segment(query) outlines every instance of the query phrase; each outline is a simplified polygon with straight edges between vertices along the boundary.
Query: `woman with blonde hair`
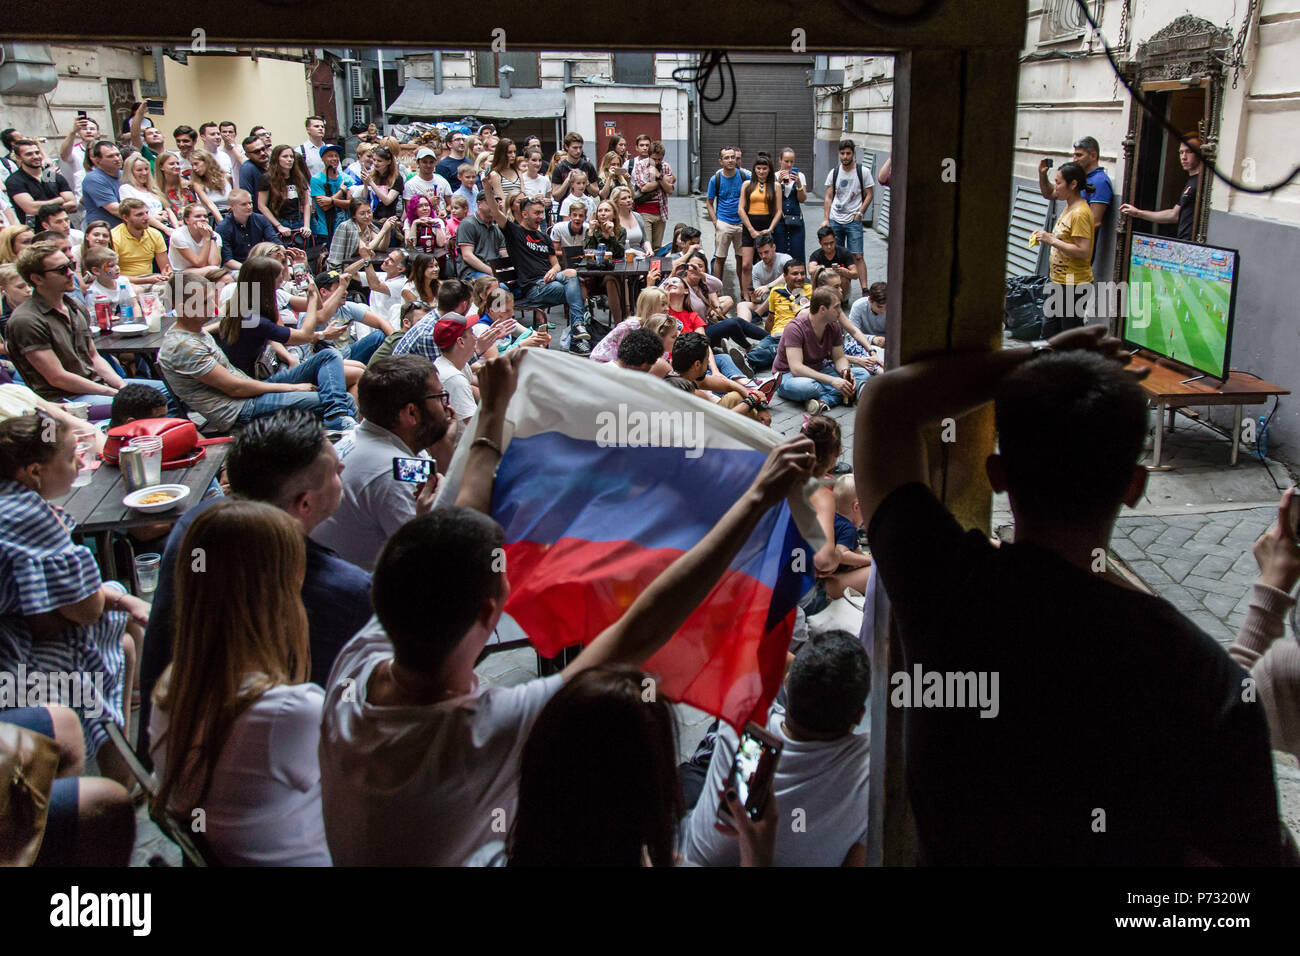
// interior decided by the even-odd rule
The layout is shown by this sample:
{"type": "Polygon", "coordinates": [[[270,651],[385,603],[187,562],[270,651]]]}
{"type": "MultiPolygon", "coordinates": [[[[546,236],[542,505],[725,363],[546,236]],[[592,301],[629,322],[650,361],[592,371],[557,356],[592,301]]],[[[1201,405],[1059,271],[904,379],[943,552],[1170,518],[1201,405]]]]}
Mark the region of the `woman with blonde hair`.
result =
{"type": "Polygon", "coordinates": [[[145,204],[149,211],[149,225],[158,230],[169,237],[174,229],[179,228],[179,224],[171,210],[165,195],[159,188],[153,176],[153,171],[148,159],[140,153],[134,153],[125,160],[119,188],[119,198],[123,200],[130,198],[138,199],[145,204]]]}
{"type": "Polygon", "coordinates": [[[190,180],[192,188],[198,200],[208,209],[214,223],[219,223],[229,208],[229,194],[232,189],[231,177],[222,168],[212,154],[200,147],[195,147],[190,156],[192,166],[190,180]]]}
{"type": "Polygon", "coordinates": [[[618,152],[610,150],[603,157],[598,168],[598,176],[600,188],[599,197],[603,199],[611,199],[613,191],[618,187],[631,187],[631,179],[618,152]]]}
{"type": "MultiPolygon", "coordinates": [[[[280,508],[261,502],[227,499],[206,508],[189,527],[176,568],[175,641],[173,660],[156,685],[151,724],[152,755],[162,778],[156,805],[189,820],[193,808],[204,808],[206,843],[220,862],[235,865],[331,865],[322,816],[320,771],[317,756],[324,691],[311,682],[307,614],[301,597],[306,565],[306,547],[301,525],[280,508]],[[205,573],[187,557],[200,552],[221,573],[205,573]]],[[[302,413],[302,427],[310,427],[309,413],[302,413]]]]}
{"type": "Polygon", "coordinates": [[[7,226],[0,230],[0,263],[14,263],[25,248],[31,244],[34,234],[30,226],[23,225],[7,226]]]}
{"type": "Polygon", "coordinates": [[[630,249],[639,257],[648,257],[652,252],[650,241],[650,233],[641,214],[634,211],[634,198],[632,189],[626,186],[619,186],[612,191],[610,200],[614,207],[617,222],[625,232],[625,249],[630,249]]]}
{"type": "MultiPolygon", "coordinates": [[[[668,295],[661,289],[652,287],[642,291],[637,301],[635,314],[619,324],[592,349],[591,360],[602,362],[611,362],[617,357],[618,349],[624,337],[634,328],[647,328],[662,338],[665,344],[665,359],[670,357],[671,349],[679,331],[677,320],[666,314],[668,310],[668,295]]],[[[661,378],[672,370],[669,362],[658,363],[650,370],[661,378]]]]}
{"type": "MultiPolygon", "coordinates": [[[[583,244],[585,249],[596,249],[603,245],[609,258],[615,261],[623,259],[626,236],[625,230],[618,224],[616,211],[612,202],[602,199],[595,207],[594,214],[588,223],[586,236],[583,244]]],[[[603,281],[611,316],[615,325],[623,320],[625,287],[623,280],[612,273],[588,281],[596,290],[603,281]]],[[[595,197],[585,196],[586,174],[576,169],[571,178],[578,184],[574,189],[581,190],[566,198],[563,208],[567,216],[569,203],[582,201],[587,207],[596,202],[595,197]]]]}

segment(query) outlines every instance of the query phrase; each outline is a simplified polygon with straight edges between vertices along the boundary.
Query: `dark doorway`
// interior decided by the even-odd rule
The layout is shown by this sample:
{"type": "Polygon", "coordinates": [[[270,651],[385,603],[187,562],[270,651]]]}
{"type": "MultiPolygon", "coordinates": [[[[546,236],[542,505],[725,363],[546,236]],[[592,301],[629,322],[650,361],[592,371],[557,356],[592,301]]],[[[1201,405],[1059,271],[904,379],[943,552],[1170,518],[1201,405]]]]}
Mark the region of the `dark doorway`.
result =
{"type": "MultiPolygon", "coordinates": [[[[1179,142],[1156,121],[1144,115],[1140,117],[1139,144],[1136,156],[1137,172],[1132,203],[1141,209],[1164,210],[1174,206],[1187,183],[1188,176],[1181,166],[1179,158],[1179,142]]],[[[1149,101],[1159,114],[1184,133],[1197,132],[1203,124],[1207,109],[1207,91],[1204,87],[1180,88],[1174,89],[1150,89],[1145,92],[1149,101]]],[[[1142,220],[1133,220],[1133,232],[1177,236],[1177,224],[1157,224],[1142,220]]],[[[1202,230],[1202,224],[1197,222],[1194,229],[1198,235],[1202,230]]]]}

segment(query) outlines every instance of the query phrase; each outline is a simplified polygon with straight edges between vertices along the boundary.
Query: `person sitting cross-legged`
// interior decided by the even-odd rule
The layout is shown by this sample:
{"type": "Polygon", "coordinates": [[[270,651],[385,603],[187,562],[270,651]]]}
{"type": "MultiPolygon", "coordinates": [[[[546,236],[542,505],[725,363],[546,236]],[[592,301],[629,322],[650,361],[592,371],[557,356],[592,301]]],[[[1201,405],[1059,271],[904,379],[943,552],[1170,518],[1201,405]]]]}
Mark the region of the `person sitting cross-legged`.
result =
{"type": "MultiPolygon", "coordinates": [[[[562,269],[550,239],[541,227],[545,217],[545,204],[540,199],[528,198],[520,203],[522,221],[517,223],[509,219],[496,201],[486,202],[486,210],[503,232],[511,262],[515,269],[514,292],[517,305],[524,308],[561,304],[567,305],[569,327],[565,333],[571,340],[570,350],[585,355],[591,351],[586,341],[591,338],[584,325],[584,307],[583,286],[574,269],[562,269]]],[[[490,199],[495,200],[498,194],[491,192],[498,188],[490,180],[486,183],[490,199]]]]}
{"type": "MultiPolygon", "coordinates": [[[[814,635],[800,647],[785,676],[785,705],[773,704],[765,728],[784,744],[773,781],[774,796],[782,809],[803,808],[806,830],[778,826],[772,863],[777,866],[865,866],[870,752],[870,734],[853,732],[863,718],[871,683],[870,660],[857,638],[840,630],[814,635]]],[[[731,726],[721,722],[699,801],[682,822],[681,854],[688,863],[704,866],[734,866],[741,862],[736,841],[716,831],[719,792],[725,790],[740,738],[731,726]]]]}
{"type": "Polygon", "coordinates": [[[355,426],[338,352],[326,353],[275,374],[273,380],[258,381],[236,367],[204,326],[217,302],[214,288],[201,277],[192,273],[180,273],[173,278],[173,299],[177,313],[176,323],[165,333],[158,360],[180,399],[206,419],[208,429],[223,431],[287,407],[307,408],[326,418],[327,426],[343,429],[355,426]],[[337,374],[328,392],[329,402],[317,389],[318,375],[337,374]]]}
{"type": "Polygon", "coordinates": [[[739,383],[723,377],[710,369],[710,361],[713,357],[706,337],[700,332],[687,332],[678,336],[673,344],[672,355],[673,372],[664,377],[667,383],[740,414],[770,424],[770,414],[761,393],[751,391],[739,383]],[[724,393],[720,397],[713,392],[724,393]]]}
{"type": "Polygon", "coordinates": [[[783,331],[799,312],[806,308],[813,290],[807,279],[807,267],[797,259],[792,259],[783,265],[783,282],[771,288],[768,297],[766,324],[768,335],[749,351],[746,356],[749,366],[755,369],[766,369],[773,365],[783,331]]]}
{"type": "Polygon", "coordinates": [[[458,865],[512,827],[518,806],[520,759],[528,734],[542,710],[567,682],[591,667],[641,664],[664,645],[711,591],[766,512],[808,476],[812,458],[808,441],[794,438],[776,446],[749,487],[701,540],[658,575],[614,624],[595,636],[561,673],[510,687],[482,687],[472,669],[500,620],[511,590],[500,557],[505,543],[502,528],[488,516],[504,433],[506,409],[518,379],[519,351],[488,361],[481,376],[483,400],[457,501],[403,525],[386,544],[377,564],[373,597],[377,617],[343,650],[329,679],[322,729],[320,754],[326,834],[335,865],[458,865]]]}
{"type": "Polygon", "coordinates": [[[838,293],[828,287],[813,291],[807,314],[802,314],[791,321],[782,333],[773,368],[780,376],[776,391],[779,396],[798,403],[805,403],[809,414],[819,414],[842,402],[853,402],[857,391],[871,375],[865,368],[850,365],[844,353],[841,327],[839,323],[841,298],[838,293]]]}

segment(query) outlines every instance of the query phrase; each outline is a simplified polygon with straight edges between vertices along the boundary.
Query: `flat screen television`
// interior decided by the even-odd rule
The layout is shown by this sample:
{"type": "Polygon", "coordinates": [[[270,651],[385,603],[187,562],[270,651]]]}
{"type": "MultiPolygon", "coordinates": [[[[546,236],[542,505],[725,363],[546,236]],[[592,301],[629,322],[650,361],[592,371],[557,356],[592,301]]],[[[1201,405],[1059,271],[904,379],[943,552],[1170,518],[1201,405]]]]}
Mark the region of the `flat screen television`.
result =
{"type": "Polygon", "coordinates": [[[1214,247],[1154,235],[1134,234],[1130,250],[1128,297],[1122,337],[1126,342],[1222,381],[1228,376],[1240,254],[1235,250],[1214,247]]]}

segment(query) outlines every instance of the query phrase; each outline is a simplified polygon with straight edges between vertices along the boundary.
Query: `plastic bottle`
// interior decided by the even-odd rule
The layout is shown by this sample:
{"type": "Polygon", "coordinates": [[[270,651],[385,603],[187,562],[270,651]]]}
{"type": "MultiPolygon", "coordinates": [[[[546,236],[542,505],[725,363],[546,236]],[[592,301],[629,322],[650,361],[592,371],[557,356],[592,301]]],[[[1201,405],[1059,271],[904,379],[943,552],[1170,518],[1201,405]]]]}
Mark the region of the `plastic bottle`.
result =
{"type": "Polygon", "coordinates": [[[134,310],[129,281],[126,277],[118,277],[117,288],[120,318],[125,322],[135,321],[134,310]]]}

